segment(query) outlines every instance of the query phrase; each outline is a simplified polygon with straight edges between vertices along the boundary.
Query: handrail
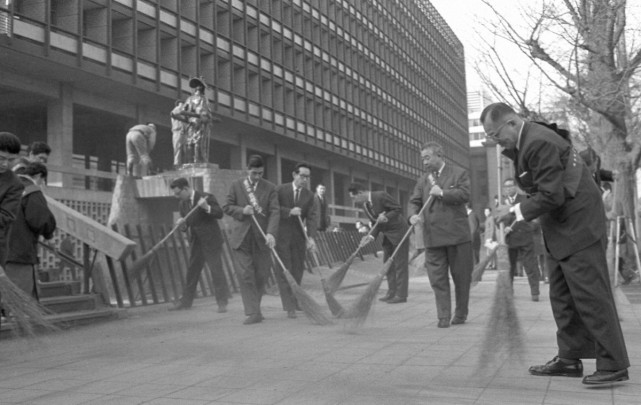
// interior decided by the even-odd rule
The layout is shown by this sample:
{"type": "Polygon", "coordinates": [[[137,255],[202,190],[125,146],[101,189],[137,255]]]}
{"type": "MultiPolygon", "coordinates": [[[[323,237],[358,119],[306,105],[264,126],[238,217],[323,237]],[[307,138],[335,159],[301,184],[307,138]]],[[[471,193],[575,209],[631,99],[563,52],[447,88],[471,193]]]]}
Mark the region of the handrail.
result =
{"type": "Polygon", "coordinates": [[[116,173],[98,170],[96,169],[90,169],[70,167],[66,167],[48,164],[47,167],[49,173],[57,173],[78,175],[85,176],[89,176],[108,179],[117,180],[118,174],[116,173]]]}

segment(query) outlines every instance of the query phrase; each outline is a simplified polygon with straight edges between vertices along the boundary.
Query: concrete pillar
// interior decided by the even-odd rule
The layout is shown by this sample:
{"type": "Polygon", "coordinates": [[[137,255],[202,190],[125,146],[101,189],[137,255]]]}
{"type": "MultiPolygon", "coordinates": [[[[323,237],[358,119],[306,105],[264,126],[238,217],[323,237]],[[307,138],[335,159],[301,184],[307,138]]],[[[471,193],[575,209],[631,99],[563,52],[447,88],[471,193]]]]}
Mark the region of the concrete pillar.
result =
{"type": "Polygon", "coordinates": [[[283,179],[282,174],[282,154],[279,149],[278,145],[274,145],[274,151],[275,179],[278,181],[274,184],[281,184],[281,179],[283,179]]]}
{"type": "MultiPolygon", "coordinates": [[[[70,167],[73,160],[73,137],[74,133],[73,122],[73,90],[70,84],[60,84],[60,95],[58,99],[50,100],[47,106],[47,142],[52,150],[48,163],[53,166],[63,166],[70,167]]],[[[65,187],[72,187],[72,177],[69,175],[64,175],[60,173],[50,173],[48,177],[48,184],[52,186],[65,187]]]]}

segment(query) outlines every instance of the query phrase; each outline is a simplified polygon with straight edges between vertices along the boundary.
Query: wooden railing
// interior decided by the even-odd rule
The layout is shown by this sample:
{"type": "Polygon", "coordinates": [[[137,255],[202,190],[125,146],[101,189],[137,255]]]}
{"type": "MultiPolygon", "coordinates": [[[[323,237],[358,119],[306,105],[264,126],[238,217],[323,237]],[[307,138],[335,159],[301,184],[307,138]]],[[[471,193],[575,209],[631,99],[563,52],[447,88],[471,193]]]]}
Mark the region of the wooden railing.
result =
{"type": "MultiPolygon", "coordinates": [[[[114,229],[129,239],[136,241],[137,245],[132,254],[123,260],[115,260],[107,256],[108,291],[102,292],[103,296],[108,296],[111,303],[120,307],[133,307],[172,302],[179,297],[184,286],[189,257],[187,235],[181,232],[175,234],[157,251],[156,256],[143,271],[142,276],[137,279],[131,279],[129,272],[132,264],[154,246],[169,230],[164,226],[152,226],[142,227],[138,225],[114,229]]],[[[335,268],[355,251],[362,237],[357,231],[348,232],[320,232],[316,238],[321,265],[329,266],[335,268]]],[[[231,292],[239,293],[239,287],[235,272],[235,257],[226,239],[222,251],[223,269],[231,292]]],[[[211,270],[205,265],[197,290],[197,296],[205,297],[214,295],[214,286],[211,270]]],[[[368,254],[375,254],[381,247],[380,238],[361,250],[361,259],[368,254]]],[[[311,269],[315,267],[312,256],[308,254],[306,265],[311,269]]],[[[272,286],[276,283],[270,276],[268,284],[272,286]]]]}

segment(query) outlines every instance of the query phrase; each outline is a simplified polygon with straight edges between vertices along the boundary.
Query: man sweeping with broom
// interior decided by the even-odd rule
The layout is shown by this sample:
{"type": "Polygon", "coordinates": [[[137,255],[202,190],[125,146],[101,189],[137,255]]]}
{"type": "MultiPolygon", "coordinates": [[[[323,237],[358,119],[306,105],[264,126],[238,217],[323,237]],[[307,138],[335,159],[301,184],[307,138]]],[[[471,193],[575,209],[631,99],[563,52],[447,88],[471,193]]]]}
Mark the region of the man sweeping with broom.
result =
{"type": "Polygon", "coordinates": [[[234,219],[232,231],[229,241],[237,260],[236,272],[240,287],[245,313],[247,317],[243,324],[248,325],[262,322],[263,318],[260,306],[271,264],[270,250],[275,248],[280,215],[280,209],[275,184],[263,179],[264,165],[262,157],[258,155],[253,155],[248,158],[247,165],[247,176],[234,181],[231,186],[223,211],[234,219]]]}
{"type": "Polygon", "coordinates": [[[413,215],[409,218],[412,225],[422,220],[424,225],[425,263],[430,283],[435,295],[439,328],[448,328],[451,324],[458,325],[466,323],[473,266],[473,257],[471,235],[465,203],[469,202],[470,192],[470,181],[466,171],[460,167],[445,163],[443,147],[435,142],[428,142],[422,148],[421,157],[427,172],[419,178],[410,201],[410,208],[413,215]],[[455,291],[455,310],[452,318],[449,272],[451,273],[455,291]],[[420,210],[427,202],[427,206],[419,216],[420,210]]]}
{"type": "Polygon", "coordinates": [[[591,177],[588,169],[572,146],[567,132],[551,126],[525,121],[509,106],[502,102],[486,106],[480,118],[488,138],[493,139],[504,148],[503,154],[514,161],[516,183],[531,197],[514,206],[497,208],[496,217],[529,221],[539,217],[549,257],[550,300],[557,327],[558,354],[546,364],[529,367],[529,371],[532,375],[581,377],[583,373],[582,358],[596,358],[596,372],[582,379],[584,384],[606,384],[628,380],[629,360],[610,284],[606,258],[606,222],[600,191],[591,177]]]}
{"type": "Polygon", "coordinates": [[[387,262],[397,246],[401,245],[396,258],[387,273],[388,293],[379,300],[390,304],[405,303],[407,300],[409,275],[408,268],[409,242],[407,238],[401,243],[403,236],[408,230],[407,222],[401,212],[401,206],[391,195],[383,191],[369,191],[362,184],[352,183],[348,188],[349,195],[355,203],[362,205],[363,210],[371,222],[379,224],[370,233],[363,237],[360,245],[365,245],[375,240],[379,232],[384,235],[382,246],[384,254],[383,261],[387,262]]]}

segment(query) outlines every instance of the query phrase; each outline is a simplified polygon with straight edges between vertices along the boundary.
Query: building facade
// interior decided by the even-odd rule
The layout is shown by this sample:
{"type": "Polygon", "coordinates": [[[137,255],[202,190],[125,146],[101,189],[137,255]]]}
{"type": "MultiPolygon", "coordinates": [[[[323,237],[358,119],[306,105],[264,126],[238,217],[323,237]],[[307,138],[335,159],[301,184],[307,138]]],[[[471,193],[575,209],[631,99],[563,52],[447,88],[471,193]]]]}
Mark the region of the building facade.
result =
{"type": "Polygon", "coordinates": [[[335,206],[351,206],[346,190],[351,181],[363,182],[376,190],[386,190],[406,204],[416,179],[421,173],[420,146],[428,140],[440,141],[445,147],[447,161],[469,168],[469,154],[463,46],[429,2],[416,0],[291,0],[157,0],[1,0],[0,19],[0,130],[15,132],[25,145],[36,140],[48,142],[53,150],[50,161],[55,184],[67,188],[88,188],[109,193],[110,173],[124,170],[126,129],[138,123],[155,122],[159,128],[158,141],[152,155],[155,171],[171,171],[173,155],[169,114],[176,100],[189,96],[189,78],[199,75],[208,84],[207,95],[218,118],[210,143],[209,159],[221,168],[241,169],[249,155],[259,153],[267,160],[266,177],[275,183],[290,181],[292,168],[300,160],[312,164],[312,185],[324,183],[335,206]],[[101,180],[88,181],[79,174],[103,176],[101,180]]]}

